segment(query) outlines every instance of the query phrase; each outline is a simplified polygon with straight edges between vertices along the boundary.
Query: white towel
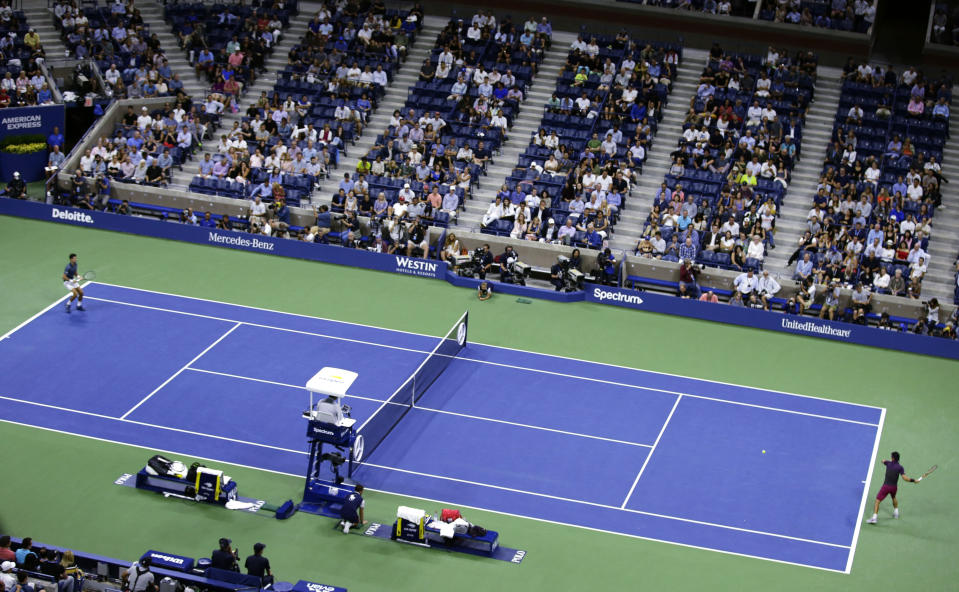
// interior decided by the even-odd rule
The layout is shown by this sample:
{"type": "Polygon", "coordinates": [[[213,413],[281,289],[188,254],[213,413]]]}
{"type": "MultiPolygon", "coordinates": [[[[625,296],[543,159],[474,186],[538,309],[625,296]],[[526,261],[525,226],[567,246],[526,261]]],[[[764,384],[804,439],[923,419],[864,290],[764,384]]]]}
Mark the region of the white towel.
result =
{"type": "Polygon", "coordinates": [[[399,506],[397,510],[397,517],[411,522],[418,523],[423,519],[426,514],[425,510],[403,506],[399,506]]]}

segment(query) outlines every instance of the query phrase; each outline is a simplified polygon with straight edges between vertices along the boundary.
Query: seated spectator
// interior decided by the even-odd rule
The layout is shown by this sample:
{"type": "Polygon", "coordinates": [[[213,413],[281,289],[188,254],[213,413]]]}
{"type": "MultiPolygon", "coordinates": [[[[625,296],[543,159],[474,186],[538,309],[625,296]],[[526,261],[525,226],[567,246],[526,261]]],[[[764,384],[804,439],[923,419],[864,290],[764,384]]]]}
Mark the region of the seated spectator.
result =
{"type": "Polygon", "coordinates": [[[123,584],[123,590],[127,590],[130,592],[144,592],[150,589],[154,586],[154,575],[150,569],[151,563],[151,559],[149,555],[141,558],[138,562],[134,562],[129,568],[121,573],[121,577],[123,584]]]}
{"type": "Polygon", "coordinates": [[[269,559],[263,556],[263,551],[267,545],[259,542],[253,545],[254,554],[247,557],[245,561],[245,567],[249,575],[255,576],[260,578],[264,587],[274,581],[274,577],[271,570],[269,559]]]}
{"type": "Polygon", "coordinates": [[[222,537],[219,541],[219,548],[213,551],[211,555],[211,567],[231,571],[239,571],[238,558],[239,560],[238,551],[231,547],[232,540],[222,537]]]}
{"type": "Polygon", "coordinates": [[[718,296],[711,290],[706,292],[705,292],[700,296],[698,300],[703,302],[718,303],[719,301],[718,296]]]}

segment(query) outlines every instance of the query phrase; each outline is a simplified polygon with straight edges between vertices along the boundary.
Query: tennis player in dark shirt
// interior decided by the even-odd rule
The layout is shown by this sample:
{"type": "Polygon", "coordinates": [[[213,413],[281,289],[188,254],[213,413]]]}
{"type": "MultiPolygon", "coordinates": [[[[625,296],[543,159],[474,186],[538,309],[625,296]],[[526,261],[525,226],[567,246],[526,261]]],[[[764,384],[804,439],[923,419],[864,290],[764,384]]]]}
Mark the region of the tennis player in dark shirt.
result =
{"type": "Polygon", "coordinates": [[[899,463],[900,456],[898,452],[892,451],[890,460],[884,460],[883,463],[886,468],[884,483],[877,495],[874,506],[874,514],[867,521],[867,523],[876,524],[879,507],[881,502],[887,495],[891,495],[894,509],[893,514],[894,518],[899,518],[899,507],[896,495],[897,491],[898,480],[901,474],[903,480],[917,484],[918,480],[908,477],[905,473],[904,469],[899,463]]]}

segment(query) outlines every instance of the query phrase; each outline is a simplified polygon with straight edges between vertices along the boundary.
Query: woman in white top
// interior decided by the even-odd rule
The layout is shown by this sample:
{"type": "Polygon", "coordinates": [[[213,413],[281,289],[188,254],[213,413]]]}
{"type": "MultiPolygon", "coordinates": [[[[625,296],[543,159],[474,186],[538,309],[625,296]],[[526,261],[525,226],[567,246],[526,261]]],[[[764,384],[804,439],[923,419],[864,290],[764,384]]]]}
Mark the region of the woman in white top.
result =
{"type": "Polygon", "coordinates": [[[555,149],[559,144],[559,139],[554,129],[554,131],[549,132],[551,133],[545,138],[544,143],[545,146],[551,149],[555,149]]]}
{"type": "Polygon", "coordinates": [[[453,260],[454,257],[460,253],[460,244],[455,234],[451,233],[446,237],[443,249],[440,254],[441,260],[449,262],[453,260]]]}
{"type": "Polygon", "coordinates": [[[358,209],[358,201],[354,191],[351,190],[347,195],[344,204],[344,211],[347,213],[352,212],[356,213],[358,209]]]}
{"type": "Polygon", "coordinates": [[[730,253],[735,246],[735,239],[730,231],[726,231],[725,235],[721,238],[720,243],[719,249],[721,252],[730,253]]]}

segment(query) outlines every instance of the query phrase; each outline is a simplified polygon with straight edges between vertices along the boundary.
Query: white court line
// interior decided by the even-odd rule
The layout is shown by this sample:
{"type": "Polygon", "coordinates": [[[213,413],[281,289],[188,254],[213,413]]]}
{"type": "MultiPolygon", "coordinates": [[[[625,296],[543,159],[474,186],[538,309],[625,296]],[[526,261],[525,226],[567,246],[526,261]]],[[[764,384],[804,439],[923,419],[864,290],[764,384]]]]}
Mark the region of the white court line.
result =
{"type": "Polygon", "coordinates": [[[868,498],[872,474],[873,474],[885,418],[886,411],[884,408],[881,413],[879,425],[876,434],[870,461],[868,466],[866,479],[862,482],[864,485],[860,508],[845,570],[847,574],[851,573],[852,566],[865,511],[868,502],[868,498]]]}
{"type": "MultiPolygon", "coordinates": [[[[878,425],[866,422],[774,407],[676,391],[575,375],[485,360],[481,360],[457,355],[455,359],[465,361],[561,377],[635,389],[674,395],[680,395],[693,398],[798,415],[874,427],[878,425]]],[[[207,315],[101,298],[87,297],[89,299],[133,307],[221,321],[241,323],[244,325],[313,336],[416,353],[429,354],[427,351],[329,335],[266,325],[207,315]]]]}
{"type": "Polygon", "coordinates": [[[629,491],[620,508],[625,510],[630,499],[658,444],[682,397],[681,395],[677,397],[671,410],[663,424],[659,433],[653,444],[629,490],[629,491]]]}
{"type": "Polygon", "coordinates": [[[237,323],[227,331],[171,376],[151,392],[142,399],[135,405],[122,415],[120,419],[125,419],[133,412],[149,399],[173,380],[192,364],[198,360],[209,351],[229,335],[236,329],[242,325],[241,321],[237,323]]]}
{"type": "MultiPolygon", "coordinates": [[[[578,524],[568,523],[518,514],[450,501],[416,496],[417,499],[448,506],[455,506],[521,519],[531,520],[543,523],[575,528],[588,531],[619,536],[634,539],[668,544],[681,547],[719,553],[732,556],[742,557],[836,573],[848,573],[836,569],[748,554],[668,540],[596,528],[578,524]]],[[[302,475],[202,456],[194,454],[146,446],[77,433],[0,418],[0,423],[15,425],[112,444],[125,446],[177,456],[182,456],[222,464],[302,479],[302,475]]],[[[367,487],[367,491],[407,498],[412,497],[408,494],[367,487]]]]}
{"type": "MultiPolygon", "coordinates": [[[[625,509],[610,505],[518,489],[462,479],[369,463],[362,465],[398,472],[487,488],[501,490],[554,500],[637,514],[741,532],[839,548],[849,549],[849,546],[738,527],[631,509],[625,509]]],[[[117,421],[212,438],[229,442],[250,445],[308,456],[307,452],[250,442],[198,432],[156,425],[52,405],[34,402],[1,395],[0,399],[46,408],[117,421]]]]}
{"type": "MultiPolygon", "coordinates": [[[[651,445],[586,434],[516,422],[444,410],[416,405],[415,409],[429,412],[509,425],[517,427],[526,428],[603,441],[639,447],[651,448],[651,445]]],[[[296,385],[274,381],[191,367],[186,370],[237,379],[257,382],[285,387],[301,391],[305,388],[300,385],[296,385]]],[[[389,403],[381,399],[350,394],[346,397],[378,403],[389,403]]],[[[400,403],[393,404],[407,406],[400,403]]]]}
{"type": "MultiPolygon", "coordinates": [[[[883,408],[870,405],[767,388],[693,377],[590,360],[582,360],[559,355],[470,341],[470,343],[486,347],[550,357],[565,360],[570,360],[605,366],[613,368],[629,370],[702,382],[762,391],[865,408],[879,410],[883,408]]],[[[142,292],[243,308],[334,323],[375,329],[387,332],[433,338],[438,336],[414,332],[394,329],[359,323],[284,311],[197,297],[175,293],[152,290],[94,281],[90,283],[142,292]]]]}
{"type": "Polygon", "coordinates": [[[442,480],[517,493],[560,501],[579,504],[659,518],[730,530],[763,536],[767,536],[795,541],[844,549],[849,549],[850,546],[774,533],[679,517],[632,509],[622,508],[617,506],[534,492],[519,489],[433,474],[364,462],[362,466],[370,466],[376,468],[442,480]]]}
{"type": "MultiPolygon", "coordinates": [[[[134,420],[121,418],[94,412],[80,410],[1,395],[0,399],[19,403],[92,417],[163,430],[209,438],[230,442],[285,452],[308,455],[306,451],[290,449],[276,446],[210,434],[134,420]]],[[[84,434],[73,434],[82,436],[84,434]]]]}
{"type": "Polygon", "coordinates": [[[0,342],[10,337],[19,330],[53,308],[60,304],[72,294],[68,292],[62,296],[12,329],[0,337],[0,342]]]}

